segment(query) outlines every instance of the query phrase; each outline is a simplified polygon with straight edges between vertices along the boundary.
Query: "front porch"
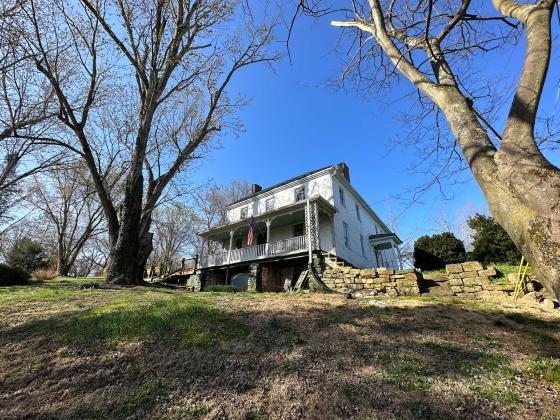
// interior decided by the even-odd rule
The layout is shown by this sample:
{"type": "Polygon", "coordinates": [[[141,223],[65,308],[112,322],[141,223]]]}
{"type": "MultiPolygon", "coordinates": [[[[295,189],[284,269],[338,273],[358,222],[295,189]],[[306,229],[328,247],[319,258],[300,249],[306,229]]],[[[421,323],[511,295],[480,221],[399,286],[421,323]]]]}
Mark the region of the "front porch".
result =
{"type": "Polygon", "coordinates": [[[198,268],[203,269],[214,268],[282,257],[290,257],[300,255],[321,249],[328,251],[334,246],[334,234],[332,230],[332,216],[335,211],[334,207],[321,197],[316,197],[259,214],[253,214],[255,225],[253,232],[253,243],[249,246],[247,242],[249,230],[250,217],[217,227],[199,234],[207,241],[207,248],[211,251],[200,257],[198,268]],[[320,227],[324,230],[320,236],[320,227]]]}
{"type": "Polygon", "coordinates": [[[202,256],[199,260],[199,268],[217,267],[232,264],[277,257],[278,256],[287,256],[308,251],[307,240],[306,236],[295,237],[262,244],[219,252],[202,256]]]}

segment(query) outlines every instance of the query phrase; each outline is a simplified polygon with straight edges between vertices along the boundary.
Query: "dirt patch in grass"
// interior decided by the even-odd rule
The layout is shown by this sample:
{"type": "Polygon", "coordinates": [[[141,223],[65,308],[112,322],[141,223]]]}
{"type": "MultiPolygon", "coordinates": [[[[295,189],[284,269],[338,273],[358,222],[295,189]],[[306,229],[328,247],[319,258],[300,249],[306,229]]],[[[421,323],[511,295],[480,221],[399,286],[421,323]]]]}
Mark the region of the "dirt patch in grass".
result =
{"type": "Polygon", "coordinates": [[[560,315],[504,300],[487,302],[454,298],[349,300],[336,296],[295,294],[199,293],[141,287],[123,290],[79,290],[79,284],[51,282],[47,284],[0,289],[0,417],[133,418],[157,417],[174,418],[351,418],[539,418],[556,413],[560,402],[559,370],[560,366],[560,315]]]}

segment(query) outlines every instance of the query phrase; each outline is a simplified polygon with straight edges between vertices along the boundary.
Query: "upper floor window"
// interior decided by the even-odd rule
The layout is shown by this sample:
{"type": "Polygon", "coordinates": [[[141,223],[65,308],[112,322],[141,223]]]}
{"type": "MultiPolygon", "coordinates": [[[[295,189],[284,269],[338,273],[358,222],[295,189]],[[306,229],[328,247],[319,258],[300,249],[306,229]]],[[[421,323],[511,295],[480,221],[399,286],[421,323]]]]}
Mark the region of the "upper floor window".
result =
{"type": "Polygon", "coordinates": [[[295,202],[300,201],[305,199],[305,190],[304,186],[302,186],[295,189],[295,202]]]}
{"type": "Polygon", "coordinates": [[[275,201],[274,197],[273,197],[266,199],[265,204],[265,209],[266,211],[270,211],[274,209],[275,205],[275,201]]]}
{"type": "Polygon", "coordinates": [[[361,251],[363,256],[366,257],[365,250],[364,242],[364,238],[363,235],[360,235],[360,237],[361,251]]]}
{"type": "Polygon", "coordinates": [[[361,222],[362,221],[361,216],[360,208],[358,204],[356,204],[355,207],[357,219],[361,222]]]}
{"type": "Polygon", "coordinates": [[[345,207],[346,205],[345,198],[345,194],[343,189],[339,187],[339,196],[341,205],[345,207]]]}
{"type": "Polygon", "coordinates": [[[305,235],[304,234],[304,224],[302,223],[298,223],[300,224],[294,224],[293,227],[293,237],[297,237],[305,235]]]}
{"type": "Polygon", "coordinates": [[[349,231],[349,227],[347,223],[345,222],[343,222],[343,226],[344,240],[345,245],[349,248],[350,248],[350,242],[349,231]]]}
{"type": "Polygon", "coordinates": [[[248,217],[248,207],[244,207],[240,209],[240,219],[244,219],[248,217]]]}

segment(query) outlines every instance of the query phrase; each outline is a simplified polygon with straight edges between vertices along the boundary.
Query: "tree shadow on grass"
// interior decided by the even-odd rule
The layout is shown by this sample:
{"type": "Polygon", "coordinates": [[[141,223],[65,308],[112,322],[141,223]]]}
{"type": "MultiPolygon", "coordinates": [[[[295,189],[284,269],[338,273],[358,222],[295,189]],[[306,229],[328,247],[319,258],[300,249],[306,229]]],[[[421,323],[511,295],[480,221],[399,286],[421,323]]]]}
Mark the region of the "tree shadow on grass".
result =
{"type": "MultiPolygon", "coordinates": [[[[0,342],[11,344],[1,357],[8,357],[10,351],[20,353],[4,364],[5,372],[0,380],[0,414],[7,417],[34,416],[127,418],[164,415],[176,418],[266,416],[277,418],[315,417],[322,418],[369,417],[475,418],[511,415],[522,403],[521,396],[500,393],[502,384],[521,374],[513,364],[515,357],[558,357],[558,325],[523,314],[526,323],[498,313],[490,314],[457,305],[428,305],[411,308],[369,307],[340,300],[338,306],[328,307],[297,301],[269,299],[269,305],[248,307],[242,297],[220,306],[207,300],[178,297],[135,307],[115,305],[79,312],[68,312],[0,330],[0,342]],[[535,340],[536,331],[550,339],[535,340]]],[[[539,409],[546,410],[546,399],[539,409]]]]}

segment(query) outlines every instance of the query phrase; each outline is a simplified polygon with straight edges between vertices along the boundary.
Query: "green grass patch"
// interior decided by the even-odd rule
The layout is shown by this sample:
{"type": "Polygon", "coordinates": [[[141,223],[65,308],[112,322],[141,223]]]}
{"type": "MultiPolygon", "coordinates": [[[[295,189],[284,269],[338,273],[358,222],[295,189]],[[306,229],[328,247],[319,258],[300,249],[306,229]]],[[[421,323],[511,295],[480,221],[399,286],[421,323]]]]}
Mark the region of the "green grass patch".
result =
{"type": "Polygon", "coordinates": [[[204,291],[208,292],[219,293],[237,293],[242,291],[238,288],[234,286],[230,285],[212,285],[205,288],[204,291]]]}
{"type": "Polygon", "coordinates": [[[510,360],[505,354],[501,353],[467,349],[453,343],[426,341],[423,344],[434,353],[434,358],[438,361],[438,365],[433,367],[437,371],[442,371],[446,370],[449,372],[460,374],[464,376],[469,376],[476,371],[487,371],[500,373],[503,376],[510,376],[510,360]]]}
{"type": "Polygon", "coordinates": [[[519,313],[509,313],[504,315],[506,318],[518,324],[531,326],[535,326],[540,328],[559,329],[558,323],[549,322],[532,316],[526,315],[519,313]]]}
{"type": "Polygon", "coordinates": [[[379,356],[379,360],[385,367],[386,371],[383,375],[383,381],[388,384],[395,386],[404,391],[416,391],[427,392],[430,388],[430,383],[426,375],[433,375],[435,372],[429,364],[419,359],[414,358],[402,353],[391,354],[383,353],[379,356]]]}
{"type": "Polygon", "coordinates": [[[429,276],[434,276],[444,274],[446,274],[446,270],[445,268],[441,268],[441,269],[434,270],[430,270],[424,271],[422,273],[424,277],[429,276]]]}
{"type": "MultiPolygon", "coordinates": [[[[107,344],[116,344],[122,342],[130,342],[145,339],[149,337],[163,340],[168,345],[184,347],[196,347],[205,348],[218,342],[246,336],[249,332],[249,328],[246,324],[230,318],[214,308],[213,303],[193,298],[165,296],[167,298],[145,304],[129,299],[118,300],[106,305],[84,312],[65,321],[61,337],[72,342],[86,343],[95,341],[107,344]]],[[[139,300],[144,300],[148,296],[139,296],[139,300]]]]}
{"type": "Polygon", "coordinates": [[[201,403],[197,403],[195,404],[191,404],[187,406],[180,409],[178,415],[182,419],[189,420],[193,420],[202,419],[209,411],[208,405],[201,403]]]}
{"type": "MultiPolygon", "coordinates": [[[[494,282],[498,282],[498,283],[507,281],[507,275],[513,273],[518,274],[519,265],[495,264],[489,264],[490,267],[495,267],[497,274],[493,278],[489,279],[494,282]]],[[[527,276],[533,275],[533,271],[530,266],[527,271],[527,276]]]]}
{"type": "Polygon", "coordinates": [[[407,296],[402,298],[402,299],[407,300],[417,301],[424,302],[436,302],[438,301],[436,297],[430,296],[407,296]]]}
{"type": "Polygon", "coordinates": [[[426,392],[430,390],[430,384],[427,378],[420,376],[409,375],[404,373],[396,372],[391,372],[393,373],[388,373],[383,376],[383,381],[388,384],[395,386],[401,390],[410,392],[415,391],[426,392]]]}
{"type": "Polygon", "coordinates": [[[469,387],[471,390],[487,400],[498,402],[507,406],[518,406],[521,401],[518,393],[507,384],[491,382],[479,382],[474,384],[469,387]]]}
{"type": "Polygon", "coordinates": [[[544,378],[544,379],[557,385],[560,385],[560,360],[556,359],[537,358],[532,360],[528,363],[529,371],[535,375],[544,378]]]}
{"type": "Polygon", "coordinates": [[[292,361],[288,361],[284,363],[283,368],[284,371],[289,374],[294,373],[300,370],[302,368],[301,367],[298,362],[292,361]]]}
{"type": "Polygon", "coordinates": [[[163,383],[158,380],[150,380],[134,386],[123,389],[111,389],[110,394],[103,396],[102,401],[77,408],[77,413],[79,418],[108,418],[121,419],[130,418],[136,413],[150,410],[157,404],[160,397],[164,395],[169,391],[163,383]]]}

